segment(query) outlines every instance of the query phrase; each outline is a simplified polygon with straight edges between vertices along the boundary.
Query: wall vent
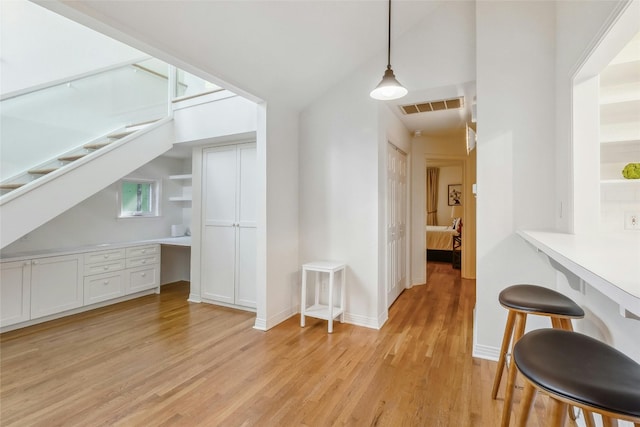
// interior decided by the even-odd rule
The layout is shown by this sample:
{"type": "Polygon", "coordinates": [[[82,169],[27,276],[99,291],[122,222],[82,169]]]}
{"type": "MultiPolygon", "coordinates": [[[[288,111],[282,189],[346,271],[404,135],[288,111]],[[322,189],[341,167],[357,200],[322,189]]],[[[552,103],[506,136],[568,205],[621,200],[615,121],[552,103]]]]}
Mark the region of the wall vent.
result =
{"type": "Polygon", "coordinates": [[[402,105],[400,108],[406,115],[426,112],[435,111],[455,109],[462,108],[464,105],[464,97],[459,97],[443,100],[431,101],[427,101],[415,104],[402,105]]]}

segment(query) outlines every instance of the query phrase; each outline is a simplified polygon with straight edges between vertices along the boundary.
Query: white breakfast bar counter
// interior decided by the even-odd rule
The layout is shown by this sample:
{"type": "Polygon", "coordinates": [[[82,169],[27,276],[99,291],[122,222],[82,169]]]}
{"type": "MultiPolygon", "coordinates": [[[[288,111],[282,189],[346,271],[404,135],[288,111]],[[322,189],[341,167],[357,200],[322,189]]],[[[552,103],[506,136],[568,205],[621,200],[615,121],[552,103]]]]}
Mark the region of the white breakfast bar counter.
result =
{"type": "Polygon", "coordinates": [[[617,233],[576,235],[557,232],[521,230],[516,233],[541,252],[618,304],[620,308],[620,314],[626,317],[640,319],[640,233],[632,231],[617,233]]]}

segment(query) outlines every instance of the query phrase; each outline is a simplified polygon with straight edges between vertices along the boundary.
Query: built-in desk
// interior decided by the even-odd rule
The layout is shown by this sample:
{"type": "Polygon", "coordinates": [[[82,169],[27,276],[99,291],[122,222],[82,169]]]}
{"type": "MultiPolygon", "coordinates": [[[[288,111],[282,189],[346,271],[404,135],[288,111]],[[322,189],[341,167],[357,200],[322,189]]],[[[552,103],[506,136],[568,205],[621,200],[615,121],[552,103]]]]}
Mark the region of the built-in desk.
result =
{"type": "Polygon", "coordinates": [[[565,273],[564,268],[617,303],[620,307],[620,314],[626,317],[640,319],[640,233],[632,232],[605,234],[575,235],[555,232],[520,230],[516,233],[534,247],[548,256],[552,265],[556,269],[565,273]]]}
{"type": "Polygon", "coordinates": [[[93,245],[8,254],[2,253],[0,260],[0,332],[19,328],[138,297],[159,292],[161,284],[190,279],[190,255],[191,237],[185,236],[176,238],[165,238],[93,245]]]}

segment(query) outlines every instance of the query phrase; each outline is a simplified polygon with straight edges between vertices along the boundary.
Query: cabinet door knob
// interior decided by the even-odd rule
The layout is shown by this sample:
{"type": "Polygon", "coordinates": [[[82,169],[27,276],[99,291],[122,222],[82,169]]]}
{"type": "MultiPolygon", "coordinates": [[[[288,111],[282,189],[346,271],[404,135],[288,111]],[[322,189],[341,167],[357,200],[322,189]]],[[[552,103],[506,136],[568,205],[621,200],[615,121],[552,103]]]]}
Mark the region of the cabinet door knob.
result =
{"type": "Polygon", "coordinates": [[[103,283],[104,285],[108,285],[109,283],[108,279],[107,281],[106,279],[103,283]]]}
{"type": "Polygon", "coordinates": [[[146,258],[145,260],[142,260],[142,264],[146,264],[146,260],[147,262],[146,258]]]}
{"type": "Polygon", "coordinates": [[[141,276],[144,277],[146,276],[146,273],[142,272],[144,273],[141,273],[141,276]]]}
{"type": "Polygon", "coordinates": [[[143,249],[141,252],[144,254],[145,252],[146,254],[146,249],[143,249]]]}
{"type": "Polygon", "coordinates": [[[110,268],[108,266],[104,266],[103,268],[104,270],[108,270],[110,268]]]}
{"type": "Polygon", "coordinates": [[[34,260],[33,262],[32,260],[32,264],[36,265],[37,263],[38,265],[38,261],[34,260]]]}
{"type": "Polygon", "coordinates": [[[23,264],[23,266],[27,266],[31,264],[30,263],[29,261],[25,261],[23,264]]]}
{"type": "Polygon", "coordinates": [[[107,255],[106,253],[104,256],[105,259],[108,259],[109,257],[108,253],[107,255]]]}

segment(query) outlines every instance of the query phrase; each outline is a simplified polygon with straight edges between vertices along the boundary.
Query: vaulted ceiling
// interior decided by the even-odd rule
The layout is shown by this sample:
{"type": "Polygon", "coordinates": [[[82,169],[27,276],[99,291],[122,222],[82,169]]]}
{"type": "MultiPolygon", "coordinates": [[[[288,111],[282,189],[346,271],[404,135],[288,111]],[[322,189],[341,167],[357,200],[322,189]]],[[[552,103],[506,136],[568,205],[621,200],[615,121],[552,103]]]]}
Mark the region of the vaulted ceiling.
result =
{"type": "MultiPolygon", "coordinates": [[[[372,89],[380,80],[386,64],[387,28],[387,2],[378,0],[330,1],[129,1],[131,0],[38,1],[44,6],[86,25],[255,100],[284,103],[300,110],[347,77],[359,72],[372,89]]],[[[392,65],[398,78],[409,90],[409,95],[397,102],[389,103],[410,131],[421,130],[425,133],[446,133],[470,120],[470,110],[475,91],[475,6],[473,1],[417,1],[397,0],[392,3],[392,65]],[[465,107],[456,111],[427,113],[405,116],[396,105],[448,98],[465,95],[465,107]]]]}

